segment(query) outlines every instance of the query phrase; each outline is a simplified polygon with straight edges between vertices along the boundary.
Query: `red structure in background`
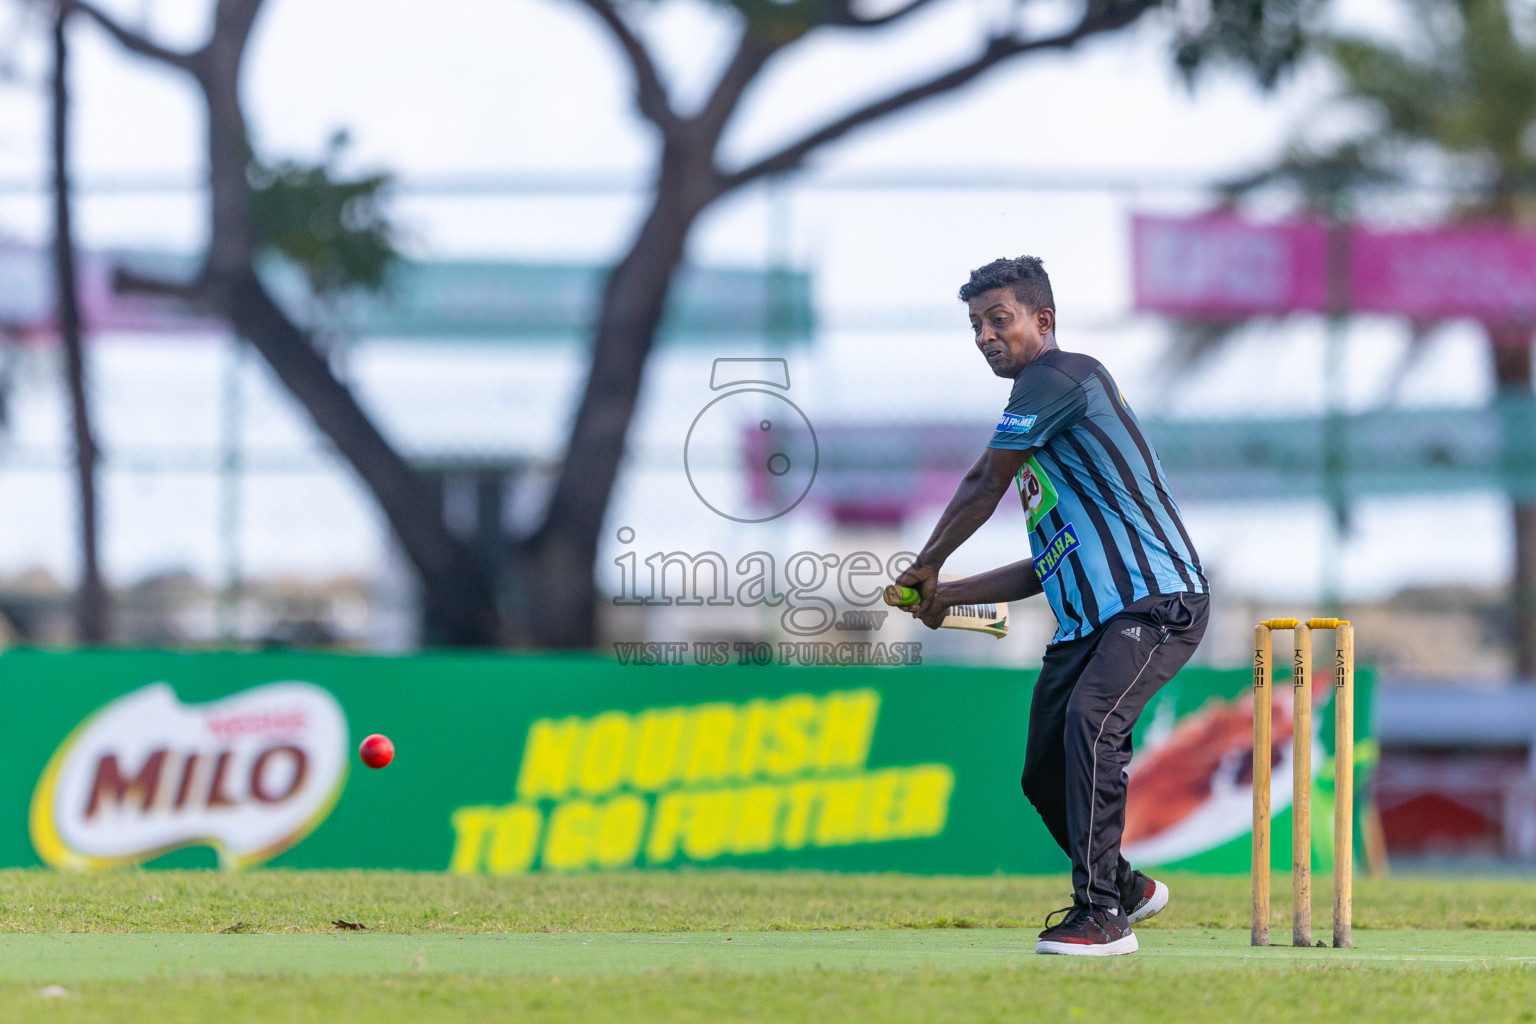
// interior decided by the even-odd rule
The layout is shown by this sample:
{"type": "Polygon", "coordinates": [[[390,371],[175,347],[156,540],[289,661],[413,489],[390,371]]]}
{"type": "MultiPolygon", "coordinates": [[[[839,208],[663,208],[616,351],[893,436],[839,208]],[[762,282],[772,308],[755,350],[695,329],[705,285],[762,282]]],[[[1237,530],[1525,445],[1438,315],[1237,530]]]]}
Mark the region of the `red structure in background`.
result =
{"type": "Polygon", "coordinates": [[[1389,852],[1400,855],[1433,856],[1474,856],[1527,861],[1536,857],[1536,781],[1531,774],[1529,751],[1517,748],[1477,751],[1406,747],[1385,749],[1377,772],[1375,796],[1389,852]]]}

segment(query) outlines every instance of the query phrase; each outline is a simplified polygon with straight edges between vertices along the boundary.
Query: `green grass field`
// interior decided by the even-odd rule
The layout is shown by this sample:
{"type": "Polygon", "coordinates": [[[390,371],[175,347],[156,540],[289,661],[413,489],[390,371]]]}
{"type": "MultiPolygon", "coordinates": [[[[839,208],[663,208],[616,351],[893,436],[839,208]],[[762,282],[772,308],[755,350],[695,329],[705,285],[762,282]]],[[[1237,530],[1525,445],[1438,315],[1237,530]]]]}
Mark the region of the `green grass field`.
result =
{"type": "MultiPolygon", "coordinates": [[[[1248,947],[1246,878],[1170,877],[1175,900],[1165,914],[1138,929],[1142,953],[1093,963],[1032,954],[1041,916],[1068,900],[1064,878],[955,878],[807,873],[695,872],[490,880],[407,873],[216,873],[124,871],[95,877],[0,871],[0,1021],[370,1021],[626,1021],[1010,1021],[1093,1019],[1195,1022],[1210,1020],[1536,1020],[1536,883],[1506,879],[1397,879],[1357,883],[1354,950],[1248,947]]],[[[1316,936],[1327,935],[1326,879],[1317,879],[1316,936]]],[[[1289,938],[1283,912],[1273,925],[1276,940],[1289,938]]],[[[1275,909],[1289,911],[1279,890],[1275,909]]]]}

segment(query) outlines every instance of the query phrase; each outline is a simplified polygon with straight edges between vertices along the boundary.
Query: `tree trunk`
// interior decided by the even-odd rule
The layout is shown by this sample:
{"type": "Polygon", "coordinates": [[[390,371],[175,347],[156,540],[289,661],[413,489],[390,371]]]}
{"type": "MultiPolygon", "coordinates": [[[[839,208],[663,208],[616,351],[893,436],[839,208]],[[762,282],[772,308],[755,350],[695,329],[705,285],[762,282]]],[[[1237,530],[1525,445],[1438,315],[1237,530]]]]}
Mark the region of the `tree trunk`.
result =
{"type": "Polygon", "coordinates": [[[699,211],[709,202],[708,177],[696,171],[668,170],[667,163],[681,158],[666,155],[653,207],[627,256],[615,267],[605,287],[587,384],[574,421],[565,458],[540,530],[530,539],[521,558],[530,591],[524,604],[519,638],[540,647],[587,648],[595,645],[597,600],[595,569],[604,517],[616,481],[643,376],[673,277],[683,258],[687,236],[699,211]]]}
{"type": "Polygon", "coordinates": [[[71,201],[68,167],[67,9],[61,4],[56,6],[52,31],[53,54],[52,91],[52,185],[54,204],[54,258],[57,324],[65,362],[72,417],[77,490],[80,575],[76,597],[76,619],[79,641],[98,644],[107,638],[107,597],[99,566],[96,473],[98,453],[91,428],[71,220],[71,201]]]}
{"type": "Polygon", "coordinates": [[[383,437],[343,383],[339,382],[322,356],[269,295],[252,270],[232,277],[215,276],[210,283],[219,309],[237,333],[249,340],[373,494],[419,575],[426,599],[441,617],[447,642],[459,645],[492,646],[504,640],[493,593],[467,548],[452,538],[423,480],[383,437]]]}
{"type": "Polygon", "coordinates": [[[245,40],[260,6],[260,0],[226,0],[219,5],[215,33],[196,74],[206,100],[212,233],[199,290],[236,333],[249,341],[373,494],[419,577],[424,599],[443,631],[441,642],[469,646],[493,646],[505,641],[494,591],[469,549],[451,536],[435,501],[419,475],[390,445],[307,336],[269,295],[253,269],[254,252],[247,220],[249,144],[239,100],[239,75],[245,40]]]}
{"type": "MultiPolygon", "coordinates": [[[[1536,681],[1536,499],[1525,495],[1513,498],[1512,521],[1515,555],[1514,573],[1511,588],[1511,640],[1514,656],[1514,668],[1517,678],[1526,682],[1536,681]]],[[[1529,323],[1487,325],[1500,400],[1532,401],[1532,331],[1529,323]]],[[[1505,436],[1506,458],[1529,444],[1525,438],[1505,436]]],[[[1505,431],[1523,431],[1529,420],[1521,416],[1511,420],[1505,431]]]]}

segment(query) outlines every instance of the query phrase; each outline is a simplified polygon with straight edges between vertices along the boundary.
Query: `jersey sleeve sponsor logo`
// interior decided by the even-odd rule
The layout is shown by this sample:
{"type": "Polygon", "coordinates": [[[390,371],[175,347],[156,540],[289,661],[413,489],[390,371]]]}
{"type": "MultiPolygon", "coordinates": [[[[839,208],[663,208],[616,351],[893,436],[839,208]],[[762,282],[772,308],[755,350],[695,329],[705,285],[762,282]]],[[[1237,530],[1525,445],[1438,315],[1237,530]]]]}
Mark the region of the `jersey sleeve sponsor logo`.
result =
{"type": "Polygon", "coordinates": [[[1034,559],[1034,568],[1040,582],[1044,583],[1054,576],[1065,559],[1080,546],[1075,528],[1072,523],[1068,523],[1048,542],[1044,548],[1034,559]]]}
{"type": "Polygon", "coordinates": [[[1014,413],[1004,412],[995,429],[999,432],[1012,433],[1021,433],[1026,432],[1032,428],[1037,420],[1037,415],[1022,415],[1014,413]]]}
{"type": "Polygon", "coordinates": [[[1020,469],[1016,476],[1016,485],[1026,514],[1028,527],[1032,532],[1039,524],[1057,505],[1058,497],[1056,489],[1035,458],[1031,457],[1020,469]]]}

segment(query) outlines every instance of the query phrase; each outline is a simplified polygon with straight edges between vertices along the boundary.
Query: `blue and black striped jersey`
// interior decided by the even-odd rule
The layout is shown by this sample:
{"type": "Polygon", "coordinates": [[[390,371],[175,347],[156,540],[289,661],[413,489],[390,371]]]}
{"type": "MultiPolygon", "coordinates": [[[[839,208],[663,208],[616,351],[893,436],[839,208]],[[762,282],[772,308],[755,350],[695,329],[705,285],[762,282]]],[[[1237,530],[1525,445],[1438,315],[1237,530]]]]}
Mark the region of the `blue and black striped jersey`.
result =
{"type": "Polygon", "coordinates": [[[1058,621],[1056,643],[1086,637],[1123,608],[1147,596],[1182,592],[1209,593],[1208,585],[1195,550],[1168,489],[1159,461],[1114,381],[1098,361],[1084,354],[1049,349],[1021,371],[989,447],[1034,451],[1015,480],[1027,515],[1035,570],[1058,621]]]}

